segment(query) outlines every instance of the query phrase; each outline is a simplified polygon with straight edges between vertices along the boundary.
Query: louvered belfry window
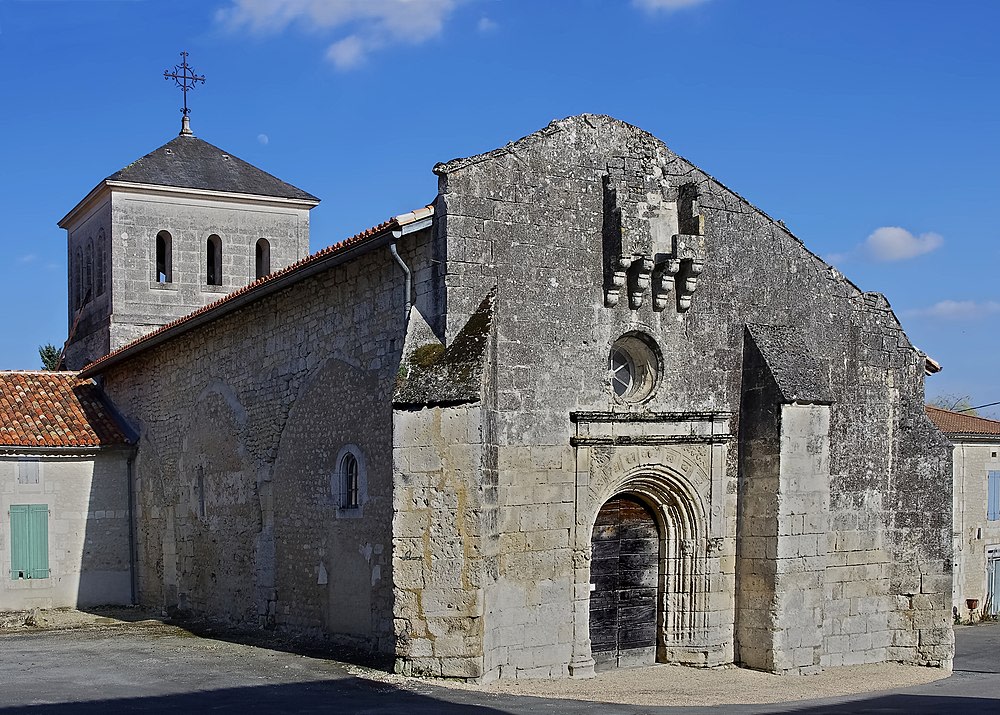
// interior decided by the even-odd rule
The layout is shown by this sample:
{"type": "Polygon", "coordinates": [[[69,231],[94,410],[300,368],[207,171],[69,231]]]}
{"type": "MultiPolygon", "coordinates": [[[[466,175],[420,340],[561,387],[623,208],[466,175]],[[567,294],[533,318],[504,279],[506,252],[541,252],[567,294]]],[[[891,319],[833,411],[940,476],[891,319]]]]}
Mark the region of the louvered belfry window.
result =
{"type": "Polygon", "coordinates": [[[48,505],[10,505],[11,578],[15,580],[49,578],[48,545],[48,505]]]}

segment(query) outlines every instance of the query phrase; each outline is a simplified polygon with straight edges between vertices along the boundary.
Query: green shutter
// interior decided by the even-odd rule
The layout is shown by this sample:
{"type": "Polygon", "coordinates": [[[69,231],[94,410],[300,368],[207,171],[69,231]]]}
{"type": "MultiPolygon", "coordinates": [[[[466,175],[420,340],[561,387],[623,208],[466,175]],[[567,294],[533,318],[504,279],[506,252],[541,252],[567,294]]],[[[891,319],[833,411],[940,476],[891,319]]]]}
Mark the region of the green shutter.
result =
{"type": "Polygon", "coordinates": [[[11,579],[49,578],[48,550],[48,505],[12,505],[10,509],[11,545],[11,579]]]}
{"type": "Polygon", "coordinates": [[[48,505],[30,505],[29,510],[29,543],[31,578],[49,578],[48,550],[48,505]]]}
{"type": "Polygon", "coordinates": [[[10,511],[11,574],[11,579],[17,579],[23,577],[29,577],[30,572],[29,568],[28,505],[11,505],[10,511]]]}

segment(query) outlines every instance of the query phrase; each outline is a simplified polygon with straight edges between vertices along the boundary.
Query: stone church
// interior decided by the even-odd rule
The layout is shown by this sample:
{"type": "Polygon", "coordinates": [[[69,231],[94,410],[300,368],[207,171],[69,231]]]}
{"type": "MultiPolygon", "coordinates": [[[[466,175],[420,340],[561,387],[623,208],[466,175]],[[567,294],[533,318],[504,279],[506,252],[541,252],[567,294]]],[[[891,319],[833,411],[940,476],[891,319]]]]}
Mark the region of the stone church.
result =
{"type": "Polygon", "coordinates": [[[705,666],[733,663],[779,673],[806,673],[841,664],[900,661],[948,668],[951,663],[951,451],[923,410],[926,357],[911,345],[883,295],[863,292],[806,248],[791,232],[648,133],[608,116],[583,115],[564,119],[493,152],[436,165],[438,192],[430,204],[309,255],[309,213],[319,200],[186,132],[98,184],[59,224],[69,232],[69,367],[95,382],[134,438],[133,510],[136,595],[141,604],[352,641],[394,658],[399,672],[475,679],[588,676],[596,669],[663,661],[705,666]]]}

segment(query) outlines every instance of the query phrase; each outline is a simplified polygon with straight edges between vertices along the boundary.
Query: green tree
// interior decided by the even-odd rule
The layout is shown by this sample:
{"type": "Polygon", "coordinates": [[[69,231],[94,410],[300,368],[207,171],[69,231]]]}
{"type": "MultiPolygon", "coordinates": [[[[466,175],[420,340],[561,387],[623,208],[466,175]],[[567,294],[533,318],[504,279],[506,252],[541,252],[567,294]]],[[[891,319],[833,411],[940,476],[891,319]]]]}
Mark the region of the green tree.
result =
{"type": "Polygon", "coordinates": [[[960,396],[955,394],[943,393],[929,400],[928,404],[932,406],[973,416],[978,416],[977,410],[972,409],[972,403],[969,395],[964,395],[960,396]]]}
{"type": "Polygon", "coordinates": [[[49,343],[38,347],[38,350],[43,369],[50,371],[57,371],[60,367],[61,350],[53,344],[49,343]]]}

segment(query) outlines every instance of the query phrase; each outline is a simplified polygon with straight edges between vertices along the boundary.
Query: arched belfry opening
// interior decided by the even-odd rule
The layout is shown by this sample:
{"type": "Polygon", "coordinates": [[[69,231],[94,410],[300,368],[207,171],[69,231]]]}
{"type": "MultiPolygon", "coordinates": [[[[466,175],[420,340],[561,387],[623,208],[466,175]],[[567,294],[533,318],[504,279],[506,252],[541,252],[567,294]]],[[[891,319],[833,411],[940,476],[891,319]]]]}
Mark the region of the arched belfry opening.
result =
{"type": "Polygon", "coordinates": [[[627,477],[597,511],[591,535],[589,631],[592,659],[598,669],[666,662],[689,662],[689,650],[703,648],[708,631],[708,608],[709,577],[705,514],[698,495],[682,477],[658,471],[644,471],[627,477]]]}

